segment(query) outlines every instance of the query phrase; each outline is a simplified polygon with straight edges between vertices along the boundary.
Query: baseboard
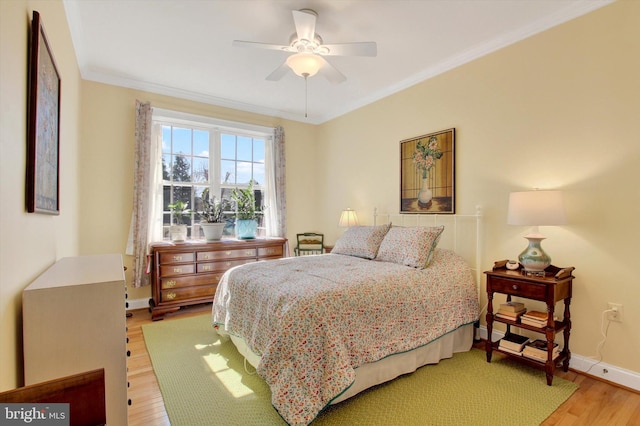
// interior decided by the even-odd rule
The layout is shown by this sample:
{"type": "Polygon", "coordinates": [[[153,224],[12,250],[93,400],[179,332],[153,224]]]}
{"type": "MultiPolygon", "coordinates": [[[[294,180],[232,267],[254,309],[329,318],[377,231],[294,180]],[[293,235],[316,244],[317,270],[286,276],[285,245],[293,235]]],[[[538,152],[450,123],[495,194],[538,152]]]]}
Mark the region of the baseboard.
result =
{"type": "MultiPolygon", "coordinates": [[[[581,372],[636,391],[640,391],[640,373],[632,371],[603,362],[599,362],[591,358],[580,355],[572,351],[570,364],[570,368],[576,371],[581,372]]],[[[487,331],[486,326],[479,326],[479,337],[483,339],[487,339],[487,331]]],[[[495,341],[503,337],[504,333],[499,331],[493,330],[491,338],[495,341]]]]}
{"type": "Polygon", "coordinates": [[[139,299],[127,300],[127,309],[128,311],[132,310],[143,309],[149,308],[150,304],[149,303],[150,298],[142,298],[144,299],[139,299]]]}

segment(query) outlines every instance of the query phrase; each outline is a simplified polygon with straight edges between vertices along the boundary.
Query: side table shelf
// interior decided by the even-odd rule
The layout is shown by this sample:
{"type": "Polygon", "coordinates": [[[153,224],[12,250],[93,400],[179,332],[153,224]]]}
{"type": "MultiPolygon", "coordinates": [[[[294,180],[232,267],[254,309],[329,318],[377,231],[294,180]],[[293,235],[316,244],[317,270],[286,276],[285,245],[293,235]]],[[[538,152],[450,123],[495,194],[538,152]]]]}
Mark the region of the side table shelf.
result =
{"type": "Polygon", "coordinates": [[[546,373],[547,384],[551,386],[556,366],[562,364],[563,370],[568,371],[571,354],[569,346],[570,333],[571,329],[570,304],[572,295],[573,267],[559,268],[552,265],[547,268],[544,276],[527,276],[521,269],[515,270],[507,270],[505,266],[506,261],[497,261],[491,271],[485,271],[487,279],[487,291],[488,301],[486,319],[488,336],[486,346],[487,362],[491,362],[492,352],[496,351],[534,367],[544,369],[546,373]],[[492,336],[493,325],[495,321],[506,324],[507,334],[511,332],[511,326],[543,334],[547,343],[548,359],[544,362],[502,351],[499,347],[499,341],[493,341],[492,336]],[[507,301],[511,301],[512,296],[544,302],[547,307],[548,321],[546,326],[541,328],[520,323],[519,319],[513,320],[495,317],[493,311],[493,293],[507,294],[507,301]],[[558,356],[553,358],[553,347],[556,334],[563,332],[564,344],[558,356]],[[559,300],[564,300],[564,308],[561,320],[554,320],[555,305],[559,300]]]}

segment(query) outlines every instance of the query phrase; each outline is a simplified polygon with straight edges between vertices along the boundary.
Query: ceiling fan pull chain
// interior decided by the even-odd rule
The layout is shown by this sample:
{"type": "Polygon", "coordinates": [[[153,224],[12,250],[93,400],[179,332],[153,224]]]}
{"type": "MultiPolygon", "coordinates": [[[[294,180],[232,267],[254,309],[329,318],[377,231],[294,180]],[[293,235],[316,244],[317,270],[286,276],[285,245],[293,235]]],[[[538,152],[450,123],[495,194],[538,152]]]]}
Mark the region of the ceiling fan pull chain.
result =
{"type": "Polygon", "coordinates": [[[308,74],[306,74],[304,75],[305,85],[305,118],[309,117],[308,116],[308,79],[307,81],[308,74]]]}

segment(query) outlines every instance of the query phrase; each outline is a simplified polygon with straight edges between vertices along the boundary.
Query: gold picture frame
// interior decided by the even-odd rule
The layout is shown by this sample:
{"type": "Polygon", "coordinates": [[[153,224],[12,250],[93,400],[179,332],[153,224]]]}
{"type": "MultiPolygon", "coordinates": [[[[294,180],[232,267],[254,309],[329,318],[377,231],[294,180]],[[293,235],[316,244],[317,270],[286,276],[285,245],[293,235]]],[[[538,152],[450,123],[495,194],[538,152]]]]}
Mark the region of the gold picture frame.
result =
{"type": "Polygon", "coordinates": [[[31,213],[41,213],[58,215],[60,211],[59,190],[59,141],[60,119],[60,92],[61,82],[58,70],[38,12],[33,10],[29,59],[29,92],[27,150],[26,197],[27,211],[31,213]]]}
{"type": "Polygon", "coordinates": [[[404,140],[400,142],[400,213],[437,214],[455,214],[455,128],[449,129],[404,140]]]}

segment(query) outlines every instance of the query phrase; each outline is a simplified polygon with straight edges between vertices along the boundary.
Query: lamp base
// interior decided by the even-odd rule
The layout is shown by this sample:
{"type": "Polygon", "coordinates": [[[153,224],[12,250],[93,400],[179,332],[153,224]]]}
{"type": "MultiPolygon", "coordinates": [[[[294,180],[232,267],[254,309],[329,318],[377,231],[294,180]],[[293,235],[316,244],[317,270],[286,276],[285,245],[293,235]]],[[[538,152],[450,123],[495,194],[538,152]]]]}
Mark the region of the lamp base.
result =
{"type": "Polygon", "coordinates": [[[545,253],[541,247],[541,241],[545,238],[539,234],[531,234],[524,237],[530,242],[528,246],[519,256],[519,261],[526,273],[534,273],[542,275],[544,271],[551,263],[551,258],[545,253]]]}

